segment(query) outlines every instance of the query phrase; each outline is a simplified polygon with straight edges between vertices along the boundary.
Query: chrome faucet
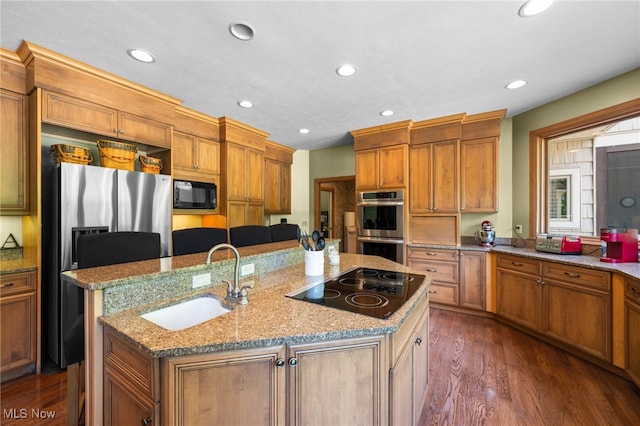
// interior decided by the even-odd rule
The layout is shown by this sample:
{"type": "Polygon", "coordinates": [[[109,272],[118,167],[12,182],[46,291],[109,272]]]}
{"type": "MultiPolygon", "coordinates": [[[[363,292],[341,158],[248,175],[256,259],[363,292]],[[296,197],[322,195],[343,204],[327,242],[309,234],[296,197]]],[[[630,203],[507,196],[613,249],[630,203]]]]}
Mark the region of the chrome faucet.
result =
{"type": "Polygon", "coordinates": [[[233,285],[227,280],[221,280],[227,284],[227,295],[225,300],[242,304],[248,304],[247,291],[248,288],[253,288],[253,285],[245,285],[240,288],[239,283],[240,256],[236,248],[232,245],[226,243],[222,243],[216,245],[209,250],[206,261],[207,265],[211,264],[211,258],[214,252],[220,249],[229,249],[235,254],[234,279],[233,285]]]}

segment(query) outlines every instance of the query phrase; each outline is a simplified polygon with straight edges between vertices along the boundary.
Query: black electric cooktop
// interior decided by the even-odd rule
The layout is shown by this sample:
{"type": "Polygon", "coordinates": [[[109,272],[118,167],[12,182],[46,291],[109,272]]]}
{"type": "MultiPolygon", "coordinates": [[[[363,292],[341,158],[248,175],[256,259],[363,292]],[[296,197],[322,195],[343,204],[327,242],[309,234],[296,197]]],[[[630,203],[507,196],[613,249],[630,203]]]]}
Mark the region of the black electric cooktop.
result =
{"type": "Polygon", "coordinates": [[[422,284],[425,276],[415,274],[363,268],[356,268],[315,286],[288,296],[295,299],[383,319],[388,318],[408,300],[422,284]]]}

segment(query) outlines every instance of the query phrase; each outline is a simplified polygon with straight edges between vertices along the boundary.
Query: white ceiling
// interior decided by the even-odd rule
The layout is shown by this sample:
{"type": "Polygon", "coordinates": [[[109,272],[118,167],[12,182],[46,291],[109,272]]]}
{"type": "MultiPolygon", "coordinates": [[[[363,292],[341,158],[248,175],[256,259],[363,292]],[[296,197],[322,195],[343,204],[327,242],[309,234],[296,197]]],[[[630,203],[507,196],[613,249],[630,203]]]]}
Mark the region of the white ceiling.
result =
{"type": "Polygon", "coordinates": [[[0,1],[1,47],[16,51],[23,39],[183,100],[184,105],[215,117],[228,116],[270,133],[269,139],[297,149],[316,149],[352,142],[348,131],[408,119],[416,121],[464,112],[472,114],[506,108],[510,117],[610,78],[640,67],[640,1],[591,1],[559,0],[541,16],[521,18],[517,13],[524,0],[506,1],[256,1],[97,1],[0,1]],[[255,39],[241,42],[231,36],[227,26],[235,22],[249,23],[255,30],[255,39]],[[158,58],[154,64],[142,64],[127,57],[126,50],[135,46],[149,50],[158,58]],[[338,77],[334,70],[342,63],[353,63],[359,71],[351,78],[338,77]],[[503,86],[515,79],[526,79],[530,84],[518,90],[508,91],[503,86]],[[255,108],[245,110],[235,104],[244,98],[255,102],[255,108]],[[388,108],[396,112],[392,117],[380,117],[379,112],[388,108]],[[311,131],[304,136],[296,131],[304,126],[311,131]]]}

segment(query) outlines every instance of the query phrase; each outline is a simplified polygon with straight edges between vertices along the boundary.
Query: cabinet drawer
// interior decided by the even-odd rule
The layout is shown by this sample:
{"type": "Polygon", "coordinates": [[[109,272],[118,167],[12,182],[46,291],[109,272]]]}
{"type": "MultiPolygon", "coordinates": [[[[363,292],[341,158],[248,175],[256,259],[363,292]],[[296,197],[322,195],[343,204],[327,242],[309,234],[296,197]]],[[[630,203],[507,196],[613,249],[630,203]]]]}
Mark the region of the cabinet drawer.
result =
{"type": "Polygon", "coordinates": [[[497,260],[497,267],[530,274],[538,275],[540,274],[541,262],[536,260],[518,256],[498,255],[497,260]]]}
{"type": "Polygon", "coordinates": [[[578,285],[587,286],[603,290],[610,290],[610,273],[586,268],[576,267],[558,263],[548,262],[542,262],[542,274],[544,278],[551,278],[578,285]]]}
{"type": "Polygon", "coordinates": [[[35,272],[30,272],[26,273],[20,273],[1,275],[0,278],[0,296],[2,296],[26,292],[35,291],[36,281],[35,272]]]}
{"type": "Polygon", "coordinates": [[[458,261],[458,250],[449,250],[437,249],[423,248],[407,247],[407,258],[425,259],[429,260],[448,261],[458,261]]]}
{"type": "Polygon", "coordinates": [[[428,261],[412,259],[408,259],[408,266],[429,274],[434,282],[442,283],[443,282],[457,284],[459,272],[457,262],[448,262],[428,261]]]}
{"type": "Polygon", "coordinates": [[[458,285],[436,284],[432,284],[429,289],[429,293],[430,301],[434,303],[439,303],[453,305],[458,305],[458,285]]]}

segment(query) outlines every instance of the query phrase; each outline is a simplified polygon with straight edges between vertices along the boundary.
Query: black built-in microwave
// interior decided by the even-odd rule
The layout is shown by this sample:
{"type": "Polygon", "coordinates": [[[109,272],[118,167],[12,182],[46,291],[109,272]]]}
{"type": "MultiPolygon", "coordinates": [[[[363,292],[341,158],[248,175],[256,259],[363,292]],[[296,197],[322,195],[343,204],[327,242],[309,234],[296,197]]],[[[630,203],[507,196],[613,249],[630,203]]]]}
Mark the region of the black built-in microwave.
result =
{"type": "Polygon", "coordinates": [[[173,179],[173,209],[214,210],[217,206],[217,187],[215,183],[198,182],[173,179]]]}

